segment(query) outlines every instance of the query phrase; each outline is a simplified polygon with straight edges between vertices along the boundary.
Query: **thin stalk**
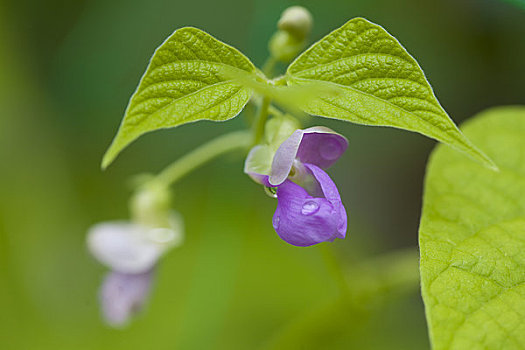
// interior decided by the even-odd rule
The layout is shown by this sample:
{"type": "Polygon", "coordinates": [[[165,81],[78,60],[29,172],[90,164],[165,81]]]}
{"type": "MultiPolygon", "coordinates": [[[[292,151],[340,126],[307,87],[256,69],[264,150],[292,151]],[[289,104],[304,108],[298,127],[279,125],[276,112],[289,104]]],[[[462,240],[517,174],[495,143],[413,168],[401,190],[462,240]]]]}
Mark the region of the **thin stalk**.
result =
{"type": "Polygon", "coordinates": [[[268,117],[270,105],[271,105],[271,98],[264,96],[262,100],[261,107],[260,105],[258,116],[254,122],[253,139],[253,145],[260,143],[263,137],[266,121],[268,117]]]}
{"type": "Polygon", "coordinates": [[[218,137],[200,146],[191,152],[180,158],[167,167],[152,180],[167,187],[207,162],[223,154],[236,150],[248,149],[252,140],[252,134],[248,131],[236,131],[218,137]]]}
{"type": "Polygon", "coordinates": [[[284,116],[284,113],[279,110],[279,109],[272,105],[270,105],[268,111],[269,114],[274,116],[276,117],[280,117],[284,116]]]}
{"type": "Polygon", "coordinates": [[[271,78],[273,75],[276,65],[279,62],[273,56],[269,56],[263,65],[262,69],[261,69],[265,76],[271,78]]]}

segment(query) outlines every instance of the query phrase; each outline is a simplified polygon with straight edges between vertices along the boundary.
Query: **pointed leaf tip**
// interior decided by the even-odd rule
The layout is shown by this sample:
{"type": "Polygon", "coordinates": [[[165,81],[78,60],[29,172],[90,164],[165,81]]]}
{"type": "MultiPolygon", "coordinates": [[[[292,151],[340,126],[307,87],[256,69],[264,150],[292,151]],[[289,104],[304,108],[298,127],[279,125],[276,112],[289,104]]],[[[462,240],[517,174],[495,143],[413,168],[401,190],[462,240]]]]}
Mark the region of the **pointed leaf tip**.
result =
{"type": "Polygon", "coordinates": [[[256,68],[247,57],[234,48],[218,40],[201,30],[189,26],[177,30],[156,50],[143,76],[126,109],[125,114],[116,137],[103,158],[101,166],[105,170],[124,148],[144,133],[164,128],[169,128],[200,120],[224,121],[233,118],[239,114],[251,97],[252,90],[231,77],[225,76],[224,71],[239,72],[235,76],[256,75],[256,68]]]}
{"type": "Polygon", "coordinates": [[[439,103],[419,64],[415,60],[396,39],[380,26],[362,18],[355,18],[326,36],[303,53],[287,69],[287,82],[292,85],[324,84],[327,88],[340,93],[322,94],[303,103],[301,109],[309,114],[348,121],[364,125],[387,126],[414,131],[449,145],[463,152],[489,168],[497,168],[491,160],[468,141],[439,103]]]}

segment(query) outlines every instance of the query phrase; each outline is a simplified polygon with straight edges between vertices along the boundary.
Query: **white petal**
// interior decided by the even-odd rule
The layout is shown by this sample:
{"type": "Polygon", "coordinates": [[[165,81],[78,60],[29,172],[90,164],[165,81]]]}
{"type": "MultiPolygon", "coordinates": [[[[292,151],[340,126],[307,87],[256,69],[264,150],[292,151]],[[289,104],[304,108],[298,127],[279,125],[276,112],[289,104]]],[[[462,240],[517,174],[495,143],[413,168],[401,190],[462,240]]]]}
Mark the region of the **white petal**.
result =
{"type": "Polygon", "coordinates": [[[162,245],[154,243],[147,239],[148,229],[144,227],[127,222],[109,222],[95,225],[89,230],[88,237],[88,247],[91,253],[102,263],[106,265],[113,270],[123,273],[140,273],[148,270],[152,268],[165,249],[162,245]]]}
{"type": "Polygon", "coordinates": [[[149,239],[154,242],[165,245],[168,249],[173,248],[179,246],[183,243],[184,239],[184,224],[183,217],[176,211],[171,211],[169,218],[170,229],[162,229],[156,228],[150,229],[149,234],[149,239]]]}
{"type": "Polygon", "coordinates": [[[304,132],[303,130],[296,130],[293,134],[280,145],[272,161],[271,170],[269,181],[271,185],[277,186],[284,182],[288,176],[291,170],[299,148],[304,132]]]}

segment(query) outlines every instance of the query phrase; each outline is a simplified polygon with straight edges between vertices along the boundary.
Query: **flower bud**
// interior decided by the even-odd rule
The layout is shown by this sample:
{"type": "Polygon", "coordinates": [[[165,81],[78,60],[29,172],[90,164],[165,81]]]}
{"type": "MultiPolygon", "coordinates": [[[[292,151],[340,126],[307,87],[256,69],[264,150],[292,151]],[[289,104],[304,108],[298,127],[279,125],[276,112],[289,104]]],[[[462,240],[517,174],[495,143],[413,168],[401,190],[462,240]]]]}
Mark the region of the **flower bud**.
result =
{"type": "Polygon", "coordinates": [[[313,19],[311,13],[305,8],[301,6],[293,6],[288,8],[283,12],[279,21],[278,22],[278,28],[281,30],[289,33],[296,38],[301,40],[308,36],[311,30],[313,23],[313,19]]]}
{"type": "Polygon", "coordinates": [[[279,30],[271,37],[269,44],[269,49],[272,56],[278,60],[286,63],[292,61],[300,52],[304,45],[304,40],[298,39],[286,31],[279,30]]]}
{"type": "Polygon", "coordinates": [[[130,209],[133,221],[142,225],[153,227],[169,227],[169,217],[171,197],[170,193],[164,186],[153,184],[148,184],[141,187],[139,187],[130,200],[130,209]]]}
{"type": "Polygon", "coordinates": [[[311,30],[313,22],[312,17],[309,11],[303,7],[299,6],[293,6],[288,8],[283,12],[279,21],[278,22],[278,31],[271,37],[269,44],[269,50],[273,57],[282,62],[286,63],[291,61],[298,55],[305,45],[306,39],[311,30]]]}

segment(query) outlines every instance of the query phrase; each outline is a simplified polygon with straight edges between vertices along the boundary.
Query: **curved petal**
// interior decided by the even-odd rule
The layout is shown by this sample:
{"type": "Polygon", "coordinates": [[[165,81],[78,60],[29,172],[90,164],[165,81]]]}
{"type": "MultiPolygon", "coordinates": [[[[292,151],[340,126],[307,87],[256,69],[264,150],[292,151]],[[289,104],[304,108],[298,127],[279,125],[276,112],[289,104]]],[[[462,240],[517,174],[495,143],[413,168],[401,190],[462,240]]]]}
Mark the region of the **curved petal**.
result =
{"type": "Polygon", "coordinates": [[[295,246],[308,246],[327,241],[332,241],[336,238],[344,238],[346,231],[346,212],[341,202],[337,189],[332,181],[326,173],[314,165],[306,164],[319,184],[326,197],[313,197],[304,189],[288,179],[277,188],[278,205],[273,220],[274,229],[283,240],[295,246]]]}
{"type": "Polygon", "coordinates": [[[303,137],[303,130],[296,130],[293,134],[280,145],[273,158],[269,181],[272,186],[277,186],[284,182],[288,176],[292,168],[293,163],[296,157],[298,149],[303,137]]]}
{"type": "Polygon", "coordinates": [[[262,184],[261,180],[261,176],[268,175],[270,174],[272,161],[274,153],[268,145],[257,145],[251,149],[245,161],[244,169],[244,173],[248,174],[254,181],[262,184]]]}
{"type": "Polygon", "coordinates": [[[297,130],[286,140],[281,145],[276,152],[272,162],[270,178],[269,182],[274,186],[279,185],[285,181],[291,171],[295,158],[299,159],[303,163],[308,163],[316,165],[324,169],[328,168],[336,162],[344,152],[348,146],[348,142],[345,137],[328,128],[319,126],[301,130],[297,130]]]}
{"type": "Polygon", "coordinates": [[[327,169],[331,166],[338,160],[348,147],[348,140],[343,136],[326,127],[313,127],[304,130],[304,134],[303,139],[297,152],[297,157],[301,162],[313,164],[323,169],[327,169]]]}
{"type": "Polygon", "coordinates": [[[312,164],[303,164],[312,174],[318,183],[325,198],[331,202],[337,210],[339,214],[339,218],[337,228],[337,238],[345,238],[346,233],[347,229],[347,217],[346,210],[343,205],[337,188],[335,184],[328,174],[318,167],[312,164]]]}
{"type": "Polygon", "coordinates": [[[181,242],[182,238],[182,231],[179,220],[172,218],[173,229],[165,228],[151,228],[144,226],[127,222],[110,222],[98,224],[94,226],[89,230],[87,239],[88,247],[93,256],[102,263],[114,270],[123,273],[141,273],[150,269],[154,266],[157,261],[168,249],[181,242]]]}
{"type": "Polygon", "coordinates": [[[151,287],[153,273],[151,270],[144,273],[138,274],[126,274],[118,272],[110,272],[105,278],[100,290],[100,299],[103,315],[107,323],[113,326],[117,327],[125,325],[131,316],[141,309],[148,297],[151,287]]]}

